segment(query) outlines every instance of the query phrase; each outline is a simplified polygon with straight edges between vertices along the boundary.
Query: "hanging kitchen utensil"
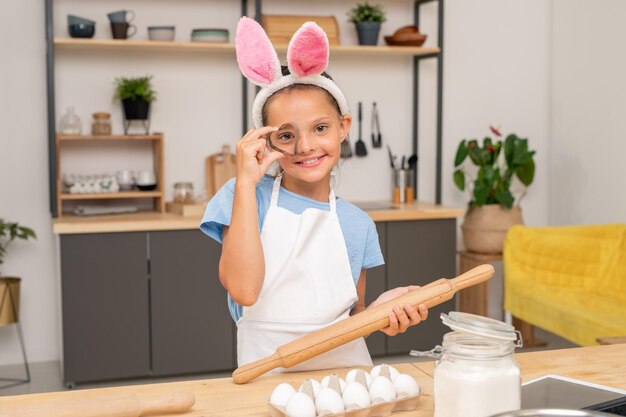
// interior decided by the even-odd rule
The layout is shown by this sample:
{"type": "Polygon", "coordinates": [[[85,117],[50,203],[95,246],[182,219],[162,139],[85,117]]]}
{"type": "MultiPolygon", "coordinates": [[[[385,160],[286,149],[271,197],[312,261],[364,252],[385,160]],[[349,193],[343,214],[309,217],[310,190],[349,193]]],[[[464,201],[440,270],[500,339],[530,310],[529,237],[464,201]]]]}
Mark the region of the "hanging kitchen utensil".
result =
{"type": "Polygon", "coordinates": [[[228,180],[236,176],[235,154],[230,153],[230,145],[224,144],[221,153],[214,154],[207,157],[205,161],[205,179],[206,197],[209,198],[213,196],[228,180]]]}
{"type": "Polygon", "coordinates": [[[356,156],[362,157],[367,156],[367,151],[366,146],[362,139],[362,103],[358,101],[358,139],[355,145],[355,150],[356,156]]]}
{"type": "Polygon", "coordinates": [[[372,148],[382,148],[382,137],[380,131],[379,119],[377,106],[375,101],[373,103],[371,123],[371,128],[372,148]]]}
{"type": "Polygon", "coordinates": [[[343,142],[342,141],[341,146],[340,157],[345,159],[347,158],[351,158],[352,156],[351,146],[349,140],[349,136],[347,136],[343,142]]]}
{"type": "Polygon", "coordinates": [[[280,367],[288,368],[347,343],[389,326],[389,315],[395,306],[408,303],[416,307],[420,304],[424,304],[429,308],[442,303],[453,298],[456,292],[466,288],[488,280],[493,277],[495,271],[493,266],[489,264],[480,265],[453,279],[442,278],[391,300],[290,342],[278,347],[275,353],[265,358],[244,365],[236,369],[232,376],[235,383],[240,384],[245,383],[275,368],[280,367]]]}

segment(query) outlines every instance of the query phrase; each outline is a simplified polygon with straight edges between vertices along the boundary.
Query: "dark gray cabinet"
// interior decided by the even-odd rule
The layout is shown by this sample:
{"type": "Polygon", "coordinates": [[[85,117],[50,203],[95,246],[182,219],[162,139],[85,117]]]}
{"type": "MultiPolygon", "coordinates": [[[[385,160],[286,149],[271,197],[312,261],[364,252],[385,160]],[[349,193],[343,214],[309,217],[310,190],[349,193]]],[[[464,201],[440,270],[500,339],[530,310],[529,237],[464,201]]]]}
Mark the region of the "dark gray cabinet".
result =
{"type": "MultiPolygon", "coordinates": [[[[411,285],[425,285],[439,278],[453,278],[456,274],[456,261],[455,257],[456,241],[456,219],[437,219],[425,221],[400,221],[387,223],[387,279],[389,288],[411,285]]],[[[451,329],[443,325],[439,317],[440,313],[454,310],[454,301],[450,300],[429,310],[429,318],[424,322],[409,329],[406,333],[392,337],[387,338],[387,354],[407,354],[411,349],[428,350],[441,343],[442,335],[451,329]]]]}
{"type": "Polygon", "coordinates": [[[61,257],[63,312],[64,379],[67,384],[101,380],[229,370],[235,366],[234,352],[233,323],[228,311],[225,291],[218,280],[218,265],[221,247],[198,230],[186,231],[61,235],[61,257]]]}
{"type": "Polygon", "coordinates": [[[147,238],[145,233],[103,233],[84,235],[64,235],[60,238],[61,252],[64,378],[68,383],[144,376],[150,374],[150,358],[148,277],[146,271],[147,238]]]}
{"type": "Polygon", "coordinates": [[[183,231],[149,232],[150,249],[152,356],[152,367],[154,375],[166,375],[203,372],[232,369],[235,365],[233,355],[234,341],[231,336],[233,324],[226,302],[226,293],[218,278],[218,268],[221,249],[220,245],[197,230],[183,231]]]}

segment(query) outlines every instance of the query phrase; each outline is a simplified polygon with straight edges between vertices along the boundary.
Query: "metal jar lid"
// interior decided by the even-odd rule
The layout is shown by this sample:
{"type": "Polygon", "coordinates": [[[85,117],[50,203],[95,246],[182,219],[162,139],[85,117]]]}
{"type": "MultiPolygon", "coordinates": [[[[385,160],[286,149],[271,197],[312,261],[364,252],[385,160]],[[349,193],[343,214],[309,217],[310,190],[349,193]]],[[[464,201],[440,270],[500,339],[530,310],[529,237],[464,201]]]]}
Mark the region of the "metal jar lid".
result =
{"type": "Polygon", "coordinates": [[[482,316],[462,312],[452,311],[447,314],[443,313],[441,315],[442,322],[453,330],[460,332],[498,340],[510,341],[514,342],[519,339],[519,346],[521,346],[521,334],[511,325],[501,321],[482,316]]]}

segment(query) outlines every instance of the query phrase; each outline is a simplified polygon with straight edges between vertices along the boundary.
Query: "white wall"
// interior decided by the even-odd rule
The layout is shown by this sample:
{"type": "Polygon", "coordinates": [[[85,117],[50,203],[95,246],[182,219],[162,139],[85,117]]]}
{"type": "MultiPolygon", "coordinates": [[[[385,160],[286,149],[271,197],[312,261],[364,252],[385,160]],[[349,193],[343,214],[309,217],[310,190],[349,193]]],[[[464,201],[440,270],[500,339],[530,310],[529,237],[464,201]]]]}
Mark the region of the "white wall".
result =
{"type": "MultiPolygon", "coordinates": [[[[543,1],[485,0],[447,0],[446,7],[444,106],[443,200],[448,205],[464,207],[466,198],[452,187],[452,161],[457,144],[463,137],[488,135],[488,124],[496,123],[529,139],[533,148],[537,149],[537,178],[523,204],[527,224],[540,225],[547,224],[547,208],[549,104],[548,95],[550,15],[549,3],[543,1]]],[[[0,115],[5,134],[1,137],[0,216],[34,227],[39,235],[38,241],[14,245],[4,271],[24,277],[22,319],[30,361],[43,361],[60,359],[59,278],[48,210],[44,20],[42,1],[25,0],[1,6],[5,24],[0,27],[4,64],[0,69],[2,92],[0,115]],[[23,30],[23,21],[31,22],[28,32],[23,30]]],[[[115,76],[153,74],[159,97],[153,108],[153,128],[166,133],[166,173],[168,194],[174,181],[192,180],[197,190],[203,187],[203,157],[219,150],[222,143],[235,143],[240,134],[240,80],[233,56],[190,53],[106,53],[82,51],[60,51],[57,56],[57,120],[68,105],[75,106],[87,130],[93,111],[111,111],[116,132],[121,131],[121,109],[110,100],[115,76]]],[[[369,145],[371,101],[378,101],[383,139],[398,154],[411,152],[411,59],[394,57],[381,59],[333,56],[329,70],[344,90],[353,109],[359,100],[364,102],[364,138],[369,145]]],[[[57,36],[65,37],[64,15],[70,12],[97,20],[97,37],[108,37],[106,11],[130,7],[138,13],[139,38],[146,37],[145,25],[177,23],[177,39],[186,39],[192,27],[215,26],[228,28],[233,33],[240,3],[219,0],[146,3],[112,0],[105,3],[74,0],[56,0],[55,25],[57,36]]],[[[343,164],[338,194],[353,201],[390,198],[390,175],[386,151],[370,149],[370,155],[364,159],[354,158],[343,164]]],[[[420,199],[434,200],[436,65],[427,60],[421,64],[420,129],[420,199]]],[[[312,3],[274,0],[263,2],[268,13],[334,14],[338,17],[343,44],[357,43],[353,28],[344,20],[351,3],[326,0],[312,3]]],[[[62,162],[67,169],[111,171],[145,164],[143,157],[113,150],[95,152],[73,149],[62,162]]],[[[390,17],[383,27],[383,35],[400,26],[412,23],[411,1],[397,0],[384,2],[390,17]]],[[[0,327],[0,364],[20,362],[14,329],[0,327]]],[[[422,31],[429,34],[427,45],[436,45],[436,4],[427,4],[422,11],[422,31]]],[[[353,144],[357,133],[356,126],[351,135],[353,144]]]]}
{"type": "Polygon", "coordinates": [[[551,77],[552,111],[552,133],[551,144],[549,218],[551,224],[595,224],[615,222],[626,222],[626,190],[624,170],[624,158],[626,154],[626,83],[623,78],[626,73],[626,55],[623,42],[626,37],[626,26],[622,23],[626,13],[626,3],[619,0],[604,0],[592,3],[579,0],[554,0],[553,10],[552,45],[553,52],[551,77]]]}

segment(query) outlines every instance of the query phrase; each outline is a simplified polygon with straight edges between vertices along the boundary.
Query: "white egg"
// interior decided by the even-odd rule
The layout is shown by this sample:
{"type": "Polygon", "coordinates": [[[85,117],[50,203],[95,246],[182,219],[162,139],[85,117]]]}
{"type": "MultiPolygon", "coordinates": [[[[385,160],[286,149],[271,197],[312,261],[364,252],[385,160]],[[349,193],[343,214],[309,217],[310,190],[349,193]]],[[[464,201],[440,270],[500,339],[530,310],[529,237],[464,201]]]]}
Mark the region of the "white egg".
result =
{"type": "Polygon", "coordinates": [[[316,398],[315,403],[316,410],[318,415],[322,415],[339,413],[344,411],[344,404],[342,398],[338,392],[334,389],[327,387],[323,387],[316,398]]]}
{"type": "Polygon", "coordinates": [[[382,368],[387,367],[387,368],[389,372],[389,378],[392,382],[399,374],[399,371],[393,367],[389,365],[385,364],[381,364],[381,365],[376,366],[372,369],[370,373],[372,378],[374,378],[380,375],[381,375],[381,370],[383,370],[382,376],[387,376],[382,368]]]}
{"type": "Polygon", "coordinates": [[[393,384],[398,398],[413,397],[419,395],[420,391],[420,387],[416,381],[413,377],[407,374],[400,374],[393,380],[393,384]]]}
{"type": "Polygon", "coordinates": [[[287,403],[290,398],[295,392],[294,388],[290,385],[286,383],[282,383],[275,387],[271,394],[269,402],[273,405],[280,408],[284,409],[287,403]]]}
{"type": "Polygon", "coordinates": [[[321,386],[323,387],[327,387],[331,386],[332,387],[331,381],[335,378],[337,379],[339,383],[339,387],[342,393],[344,391],[346,383],[342,378],[335,374],[331,374],[324,377],[321,381],[321,386]]]}
{"type": "Polygon", "coordinates": [[[371,403],[370,396],[366,388],[361,384],[357,382],[352,382],[347,384],[343,392],[342,396],[345,407],[347,411],[369,407],[371,403]]]}
{"type": "Polygon", "coordinates": [[[313,379],[305,379],[301,385],[298,391],[301,392],[305,392],[304,389],[308,382],[310,382],[313,392],[315,398],[318,394],[321,388],[320,384],[317,380],[313,379]]]}
{"type": "Polygon", "coordinates": [[[293,394],[287,403],[286,408],[286,413],[288,417],[316,417],[316,410],[315,405],[312,399],[306,394],[301,392],[298,392],[293,394]]]}
{"type": "Polygon", "coordinates": [[[389,402],[395,400],[396,396],[396,392],[393,384],[390,379],[384,376],[378,376],[373,379],[369,389],[369,393],[371,398],[371,402],[374,403],[389,402]]]}
{"type": "Polygon", "coordinates": [[[371,375],[367,372],[360,369],[352,369],[347,373],[346,378],[346,383],[352,382],[358,380],[357,375],[361,372],[363,373],[366,381],[367,387],[365,388],[369,388],[372,379],[371,375]]]}

